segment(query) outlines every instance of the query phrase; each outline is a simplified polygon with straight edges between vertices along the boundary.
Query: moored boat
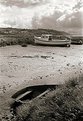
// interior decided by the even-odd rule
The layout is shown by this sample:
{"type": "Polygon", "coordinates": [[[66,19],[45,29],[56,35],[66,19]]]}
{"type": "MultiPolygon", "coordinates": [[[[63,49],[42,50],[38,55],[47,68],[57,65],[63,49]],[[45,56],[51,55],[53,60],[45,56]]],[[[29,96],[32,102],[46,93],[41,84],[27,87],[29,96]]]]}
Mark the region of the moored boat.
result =
{"type": "Polygon", "coordinates": [[[71,38],[71,44],[78,44],[82,45],[83,43],[83,35],[72,35],[71,38]]]}
{"type": "Polygon", "coordinates": [[[37,36],[34,37],[35,43],[36,44],[49,45],[64,45],[70,47],[71,41],[70,37],[64,36],[60,35],[62,36],[54,36],[50,34],[42,34],[41,37],[37,37],[37,36]]]}

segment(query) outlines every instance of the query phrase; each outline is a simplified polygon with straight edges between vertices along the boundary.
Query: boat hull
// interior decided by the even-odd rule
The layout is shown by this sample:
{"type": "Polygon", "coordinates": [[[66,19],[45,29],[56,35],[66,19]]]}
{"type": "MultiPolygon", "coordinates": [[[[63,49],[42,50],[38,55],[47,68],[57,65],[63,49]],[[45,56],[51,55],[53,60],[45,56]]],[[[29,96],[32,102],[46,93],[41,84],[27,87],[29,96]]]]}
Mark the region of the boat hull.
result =
{"type": "Polygon", "coordinates": [[[48,45],[69,45],[70,47],[71,42],[70,41],[62,40],[58,40],[58,39],[50,41],[44,40],[38,37],[35,37],[35,44],[48,45]]]}

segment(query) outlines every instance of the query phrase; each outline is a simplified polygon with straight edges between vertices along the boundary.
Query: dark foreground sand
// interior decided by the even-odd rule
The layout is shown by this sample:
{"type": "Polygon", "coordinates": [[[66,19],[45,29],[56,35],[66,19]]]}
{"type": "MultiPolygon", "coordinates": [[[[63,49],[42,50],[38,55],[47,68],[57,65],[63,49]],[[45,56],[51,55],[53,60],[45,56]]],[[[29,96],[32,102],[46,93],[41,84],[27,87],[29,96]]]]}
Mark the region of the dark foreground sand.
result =
{"type": "Polygon", "coordinates": [[[40,46],[36,46],[28,45],[28,46],[24,48],[20,46],[13,46],[1,47],[0,50],[0,107],[2,111],[0,111],[1,112],[0,115],[3,115],[1,114],[6,112],[5,111],[9,110],[8,104],[9,106],[10,102],[11,99],[9,98],[15,91],[20,89],[26,86],[40,84],[62,84],[66,81],[73,77],[77,77],[83,73],[83,45],[71,45],[71,47],[70,48],[64,47],[54,47],[40,46]],[[11,90],[13,91],[10,91],[11,90]]]}

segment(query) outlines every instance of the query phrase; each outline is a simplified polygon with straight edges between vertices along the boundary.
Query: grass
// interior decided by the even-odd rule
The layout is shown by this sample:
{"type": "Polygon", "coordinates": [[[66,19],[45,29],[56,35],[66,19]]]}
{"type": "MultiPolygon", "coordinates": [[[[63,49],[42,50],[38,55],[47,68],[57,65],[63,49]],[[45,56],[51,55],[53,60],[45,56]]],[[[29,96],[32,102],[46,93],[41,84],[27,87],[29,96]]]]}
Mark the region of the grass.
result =
{"type": "Polygon", "coordinates": [[[24,104],[18,108],[17,113],[17,119],[14,121],[82,121],[83,119],[83,76],[78,79],[72,79],[68,81],[70,82],[68,82],[55,90],[51,91],[43,97],[38,99],[35,99],[31,102],[27,104],[24,104]]]}
{"type": "Polygon", "coordinates": [[[20,46],[25,45],[27,46],[27,44],[34,44],[34,40],[32,36],[26,38],[24,37],[8,37],[10,36],[6,37],[5,40],[3,36],[3,40],[2,38],[0,42],[0,47],[4,46],[3,47],[5,46],[16,45],[22,45],[20,46]]]}

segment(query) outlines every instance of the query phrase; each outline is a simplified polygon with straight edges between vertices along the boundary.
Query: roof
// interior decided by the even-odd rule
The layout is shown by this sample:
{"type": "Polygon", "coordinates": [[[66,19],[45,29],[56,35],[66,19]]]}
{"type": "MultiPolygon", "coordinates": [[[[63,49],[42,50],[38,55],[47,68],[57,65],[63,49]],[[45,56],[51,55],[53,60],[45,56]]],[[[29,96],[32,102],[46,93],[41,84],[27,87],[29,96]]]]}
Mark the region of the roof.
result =
{"type": "Polygon", "coordinates": [[[44,36],[54,36],[51,34],[41,34],[44,36]]]}

